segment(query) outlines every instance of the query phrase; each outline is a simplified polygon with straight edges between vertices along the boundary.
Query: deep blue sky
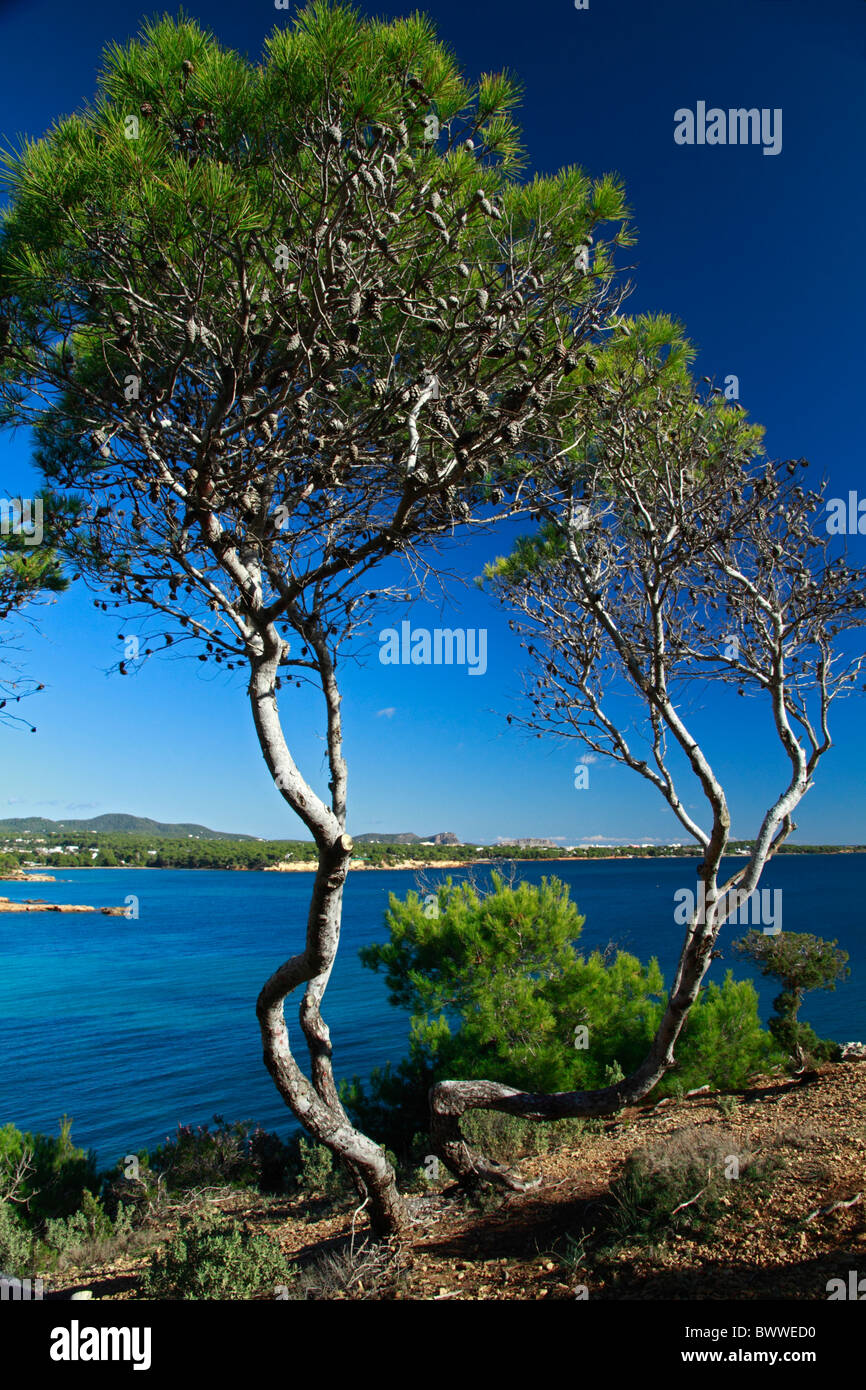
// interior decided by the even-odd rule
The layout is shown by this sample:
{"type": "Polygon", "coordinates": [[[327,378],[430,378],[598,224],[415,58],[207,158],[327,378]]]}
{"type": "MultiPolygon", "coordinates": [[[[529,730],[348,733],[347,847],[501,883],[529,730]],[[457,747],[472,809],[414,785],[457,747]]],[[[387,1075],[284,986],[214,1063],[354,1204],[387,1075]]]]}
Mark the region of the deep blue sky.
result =
{"type": "MultiPolygon", "coordinates": [[[[836,496],[863,484],[864,179],[862,173],[866,115],[866,4],[861,0],[645,0],[594,0],[579,13],[570,1],[436,0],[426,7],[469,75],[508,66],[526,83],[522,115],[531,173],[578,163],[595,175],[614,169],[624,179],[639,234],[630,311],[666,311],[682,319],[701,353],[697,369],[718,379],[736,373],[744,406],[765,425],[771,456],[807,456],[836,496]],[[682,147],[674,143],[674,111],[702,101],[708,106],[782,108],[783,151],[766,157],[760,147],[682,147]]],[[[152,661],[132,680],[105,674],[119,655],[117,617],[97,614],[83,589],[39,615],[42,635],[27,635],[27,665],[49,688],[28,706],[38,734],[1,729],[0,815],[88,816],[113,809],[264,835],[296,836],[300,829],[269,780],[252,731],[242,685],[201,677],[198,662],[152,661]]],[[[470,588],[449,621],[488,629],[488,671],[482,678],[442,668],[347,667],[344,710],[351,781],[350,830],[454,830],[462,839],[489,840],[502,835],[679,840],[680,829],[653,790],[624,770],[595,763],[587,791],[574,791],[572,770],[579,750],[522,736],[502,718],[519,690],[520,653],[500,614],[470,588]]],[[[0,131],[37,137],[56,119],[92,96],[101,45],[134,36],[143,18],[165,7],[92,0],[85,6],[0,0],[0,131]]],[[[694,721],[729,789],[736,835],[747,836],[784,773],[763,706],[714,696],[695,700],[694,721]]],[[[866,842],[864,704],[850,700],[835,713],[835,742],[797,818],[801,841],[866,842]]],[[[257,60],[265,33],[288,16],[266,2],[188,1],[185,8],[227,43],[257,60]]],[[[322,771],[320,724],[312,704],[301,698],[285,710],[289,737],[303,770],[318,780],[322,771]]],[[[26,438],[0,439],[0,492],[33,486],[26,438]]],[[[471,577],[500,545],[479,540],[459,561],[471,577]]],[[[379,3],[358,8],[384,17],[408,13],[410,5],[379,3]]],[[[441,619],[416,607],[411,621],[433,627],[441,619]]],[[[862,564],[866,537],[853,537],[851,550],[862,564]]]]}

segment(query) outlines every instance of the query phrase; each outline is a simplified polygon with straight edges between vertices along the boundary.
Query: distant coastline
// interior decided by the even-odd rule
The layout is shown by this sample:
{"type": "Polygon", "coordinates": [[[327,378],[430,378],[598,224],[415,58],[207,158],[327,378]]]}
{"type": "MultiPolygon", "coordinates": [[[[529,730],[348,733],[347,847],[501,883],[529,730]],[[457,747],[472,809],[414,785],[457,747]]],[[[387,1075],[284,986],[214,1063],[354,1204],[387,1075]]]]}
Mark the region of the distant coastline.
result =
{"type": "MultiPolygon", "coordinates": [[[[513,858],[505,856],[453,859],[405,860],[392,863],[369,863],[350,860],[349,869],[354,872],[416,872],[424,870],[464,868],[471,865],[489,867],[507,863],[582,863],[684,859],[700,853],[697,845],[693,852],[642,854],[577,854],[537,857],[518,856],[513,858]]],[[[229,868],[216,869],[212,866],[132,865],[87,865],[51,866],[55,874],[86,872],[94,870],[125,871],[143,869],[158,871],[189,872],[282,873],[315,872],[318,866],[315,858],[263,866],[234,865],[229,868]]],[[[866,847],[840,847],[815,850],[786,850],[784,857],[806,857],[817,852],[834,855],[865,854],[866,847]]],[[[0,874],[0,882],[24,882],[49,881],[45,876],[38,878],[40,870],[25,870],[13,874],[0,874]]],[[[745,858],[745,852],[738,850],[727,856],[745,858]]]]}

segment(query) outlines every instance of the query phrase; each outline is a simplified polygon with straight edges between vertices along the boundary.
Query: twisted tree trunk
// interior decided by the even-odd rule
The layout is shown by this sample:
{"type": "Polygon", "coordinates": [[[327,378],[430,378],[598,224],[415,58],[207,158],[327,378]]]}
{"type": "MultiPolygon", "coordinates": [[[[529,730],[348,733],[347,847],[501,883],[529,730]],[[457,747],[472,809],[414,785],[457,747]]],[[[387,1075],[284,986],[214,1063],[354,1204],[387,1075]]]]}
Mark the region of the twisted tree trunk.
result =
{"type": "MultiPolygon", "coordinates": [[[[318,863],[308,915],[305,948],[280,966],[265,983],[256,1005],[262,1037],[264,1062],[285,1102],[308,1132],[345,1164],[368,1205],[371,1228],[378,1238],[400,1234],[407,1222],[405,1206],[397,1188],[395,1173],[382,1148],[352,1126],[340,1101],[333,1075],[331,1038],[320,1007],[339,944],[343,889],[354,842],[344,829],[344,816],[336,816],[302,779],[285,743],[276,703],[275,681],[282,645],[278,638],[269,655],[255,664],[250,690],[254,718],[262,750],[277,786],[314,835],[318,849],[318,863]],[[310,1057],[310,1080],[301,1070],[292,1052],[284,1010],[286,998],[302,985],[306,986],[298,1015],[310,1057]]],[[[341,783],[344,773],[337,747],[332,748],[332,765],[338,780],[335,796],[342,800],[341,783]]]]}

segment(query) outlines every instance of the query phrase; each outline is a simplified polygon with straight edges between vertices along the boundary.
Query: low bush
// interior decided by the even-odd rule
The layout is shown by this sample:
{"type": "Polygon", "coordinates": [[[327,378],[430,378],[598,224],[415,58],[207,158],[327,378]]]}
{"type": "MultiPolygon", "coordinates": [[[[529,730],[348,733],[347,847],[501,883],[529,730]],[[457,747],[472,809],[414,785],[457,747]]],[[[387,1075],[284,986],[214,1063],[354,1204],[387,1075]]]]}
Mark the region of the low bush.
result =
{"type": "Polygon", "coordinates": [[[207,1124],[195,1127],[179,1125],[175,1135],[149,1155],[144,1155],[147,1167],[160,1178],[168,1191],[185,1192],[208,1187],[240,1187],[273,1192],[284,1191],[292,1164],[290,1147],[273,1134],[250,1121],[227,1122],[217,1114],[212,1130],[207,1124]]]}
{"type": "Polygon", "coordinates": [[[587,1121],[580,1119],[566,1119],[545,1123],[538,1123],[498,1112],[478,1110],[467,1113],[461,1123],[462,1132],[469,1144],[497,1162],[508,1163],[525,1156],[545,1153],[576,1142],[587,1129],[587,1121]]]}
{"type": "Polygon", "coordinates": [[[757,1156],[745,1149],[732,1133],[705,1124],[680,1130],[630,1154],[617,1178],[611,1184],[606,1231],[614,1244],[660,1240],[677,1231],[704,1232],[727,1210],[743,1202],[747,1186],[761,1186],[766,1183],[779,1162],[757,1156]]]}
{"type": "Polygon", "coordinates": [[[304,1194],[311,1197],[337,1198],[346,1195],[353,1190],[350,1179],[344,1169],[325,1145],[299,1137],[297,1141],[297,1159],[294,1176],[296,1187],[304,1194]]]}
{"type": "Polygon", "coordinates": [[[115,1256],[133,1242],[134,1220],[131,1210],[121,1206],[114,1217],[107,1212],[102,1202],[86,1191],[79,1210],[66,1217],[50,1219],[44,1224],[39,1246],[40,1262],[56,1269],[72,1264],[85,1266],[115,1256]]]}
{"type": "Polygon", "coordinates": [[[295,1277],[295,1272],[275,1241],[267,1235],[232,1221],[216,1221],[200,1217],[185,1219],[179,1232],[167,1245],[153,1255],[143,1282],[143,1295],[149,1299],[200,1300],[273,1298],[280,1286],[290,1287],[295,1277]]]}
{"type": "Polygon", "coordinates": [[[0,1202],[0,1273],[25,1278],[33,1273],[33,1237],[14,1206],[8,1202],[0,1202]]]}

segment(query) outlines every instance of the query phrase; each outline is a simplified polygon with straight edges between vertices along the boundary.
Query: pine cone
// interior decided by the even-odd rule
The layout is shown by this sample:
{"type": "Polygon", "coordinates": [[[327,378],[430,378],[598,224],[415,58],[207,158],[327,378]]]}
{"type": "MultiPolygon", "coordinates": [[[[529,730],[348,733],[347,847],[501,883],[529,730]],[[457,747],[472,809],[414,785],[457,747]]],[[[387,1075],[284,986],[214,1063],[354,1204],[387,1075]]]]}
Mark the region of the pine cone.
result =
{"type": "Polygon", "coordinates": [[[379,378],[374,381],[373,386],[373,393],[378,398],[382,398],[387,394],[388,388],[388,383],[386,379],[379,378]]]}

